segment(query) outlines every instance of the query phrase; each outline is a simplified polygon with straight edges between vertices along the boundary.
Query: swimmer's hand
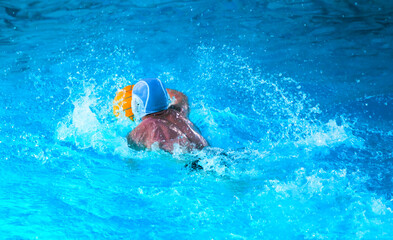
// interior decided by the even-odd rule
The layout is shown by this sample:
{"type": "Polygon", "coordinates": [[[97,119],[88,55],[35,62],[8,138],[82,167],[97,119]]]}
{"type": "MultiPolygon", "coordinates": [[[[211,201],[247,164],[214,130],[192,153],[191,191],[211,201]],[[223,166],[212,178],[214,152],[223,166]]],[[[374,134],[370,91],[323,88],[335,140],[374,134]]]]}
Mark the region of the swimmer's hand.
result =
{"type": "Polygon", "coordinates": [[[175,99],[174,100],[171,105],[172,106],[176,109],[179,109],[179,111],[183,116],[188,117],[190,111],[189,108],[188,99],[186,95],[176,90],[170,89],[167,88],[167,91],[171,99],[175,99]]]}
{"type": "Polygon", "coordinates": [[[203,170],[203,168],[199,163],[200,159],[196,160],[195,160],[190,163],[186,164],[185,167],[185,168],[189,168],[191,171],[198,170],[203,170]]]}

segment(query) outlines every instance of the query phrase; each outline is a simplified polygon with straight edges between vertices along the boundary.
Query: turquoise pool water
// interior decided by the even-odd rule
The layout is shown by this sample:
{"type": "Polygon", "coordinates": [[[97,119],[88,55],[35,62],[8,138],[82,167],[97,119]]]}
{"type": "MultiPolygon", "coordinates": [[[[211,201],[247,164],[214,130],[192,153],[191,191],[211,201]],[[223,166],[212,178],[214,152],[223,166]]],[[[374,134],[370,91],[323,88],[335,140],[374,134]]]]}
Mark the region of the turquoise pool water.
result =
{"type": "Polygon", "coordinates": [[[279,0],[273,1],[163,1],[77,0],[43,1],[0,1],[0,163],[0,239],[390,239],[393,234],[393,80],[393,1],[376,1],[279,0]],[[189,96],[192,119],[213,147],[189,154],[142,151],[136,152],[127,147],[125,135],[136,126],[126,119],[116,119],[112,114],[112,103],[116,90],[146,77],[159,77],[170,88],[180,90],[189,96]],[[183,166],[198,158],[205,170],[193,171],[183,166]]]}

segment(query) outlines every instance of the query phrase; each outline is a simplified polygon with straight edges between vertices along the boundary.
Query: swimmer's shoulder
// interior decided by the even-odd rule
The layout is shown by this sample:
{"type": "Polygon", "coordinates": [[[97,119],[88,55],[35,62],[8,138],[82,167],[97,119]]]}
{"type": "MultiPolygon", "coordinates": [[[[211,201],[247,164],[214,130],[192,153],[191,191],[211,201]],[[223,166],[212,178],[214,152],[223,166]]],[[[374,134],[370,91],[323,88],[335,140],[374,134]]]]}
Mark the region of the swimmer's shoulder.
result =
{"type": "Polygon", "coordinates": [[[141,135],[145,135],[156,125],[156,121],[153,120],[155,119],[149,118],[144,120],[141,123],[130,132],[131,136],[135,138],[141,135]]]}
{"type": "Polygon", "coordinates": [[[131,131],[129,135],[136,141],[142,141],[146,140],[158,130],[168,127],[168,123],[167,121],[163,119],[159,119],[151,117],[144,120],[135,128],[131,131]]]}
{"type": "Polygon", "coordinates": [[[129,147],[138,150],[144,149],[144,148],[149,146],[151,136],[156,128],[157,128],[156,123],[157,122],[149,118],[144,120],[127,135],[127,142],[129,147]]]}

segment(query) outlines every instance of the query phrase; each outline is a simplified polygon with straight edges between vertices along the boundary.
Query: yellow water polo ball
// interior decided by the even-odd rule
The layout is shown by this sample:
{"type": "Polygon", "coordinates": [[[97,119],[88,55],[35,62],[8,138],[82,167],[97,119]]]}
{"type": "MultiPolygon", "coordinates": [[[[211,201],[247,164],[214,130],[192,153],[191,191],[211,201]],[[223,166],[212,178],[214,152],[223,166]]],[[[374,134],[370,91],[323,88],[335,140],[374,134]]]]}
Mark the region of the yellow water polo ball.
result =
{"type": "Polygon", "coordinates": [[[134,86],[135,85],[128,85],[122,89],[118,90],[114,99],[113,104],[113,112],[116,117],[119,117],[122,111],[124,112],[126,117],[131,118],[129,119],[134,120],[134,115],[132,111],[131,103],[132,97],[132,90],[134,86]]]}

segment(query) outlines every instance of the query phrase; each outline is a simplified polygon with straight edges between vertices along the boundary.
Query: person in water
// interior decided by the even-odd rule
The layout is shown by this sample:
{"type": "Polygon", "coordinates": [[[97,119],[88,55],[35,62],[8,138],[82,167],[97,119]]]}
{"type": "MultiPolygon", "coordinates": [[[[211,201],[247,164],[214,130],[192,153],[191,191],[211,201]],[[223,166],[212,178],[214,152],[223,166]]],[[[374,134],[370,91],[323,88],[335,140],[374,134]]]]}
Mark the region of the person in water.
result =
{"type": "Polygon", "coordinates": [[[187,96],[180,92],[175,90],[165,88],[163,83],[158,78],[152,78],[148,79],[144,79],[135,84],[132,91],[132,100],[131,104],[135,119],[138,125],[127,136],[127,140],[129,147],[136,149],[151,149],[156,146],[161,149],[166,151],[172,153],[177,146],[188,151],[195,149],[201,149],[209,145],[208,143],[194,124],[188,118],[190,110],[187,96]]]}

